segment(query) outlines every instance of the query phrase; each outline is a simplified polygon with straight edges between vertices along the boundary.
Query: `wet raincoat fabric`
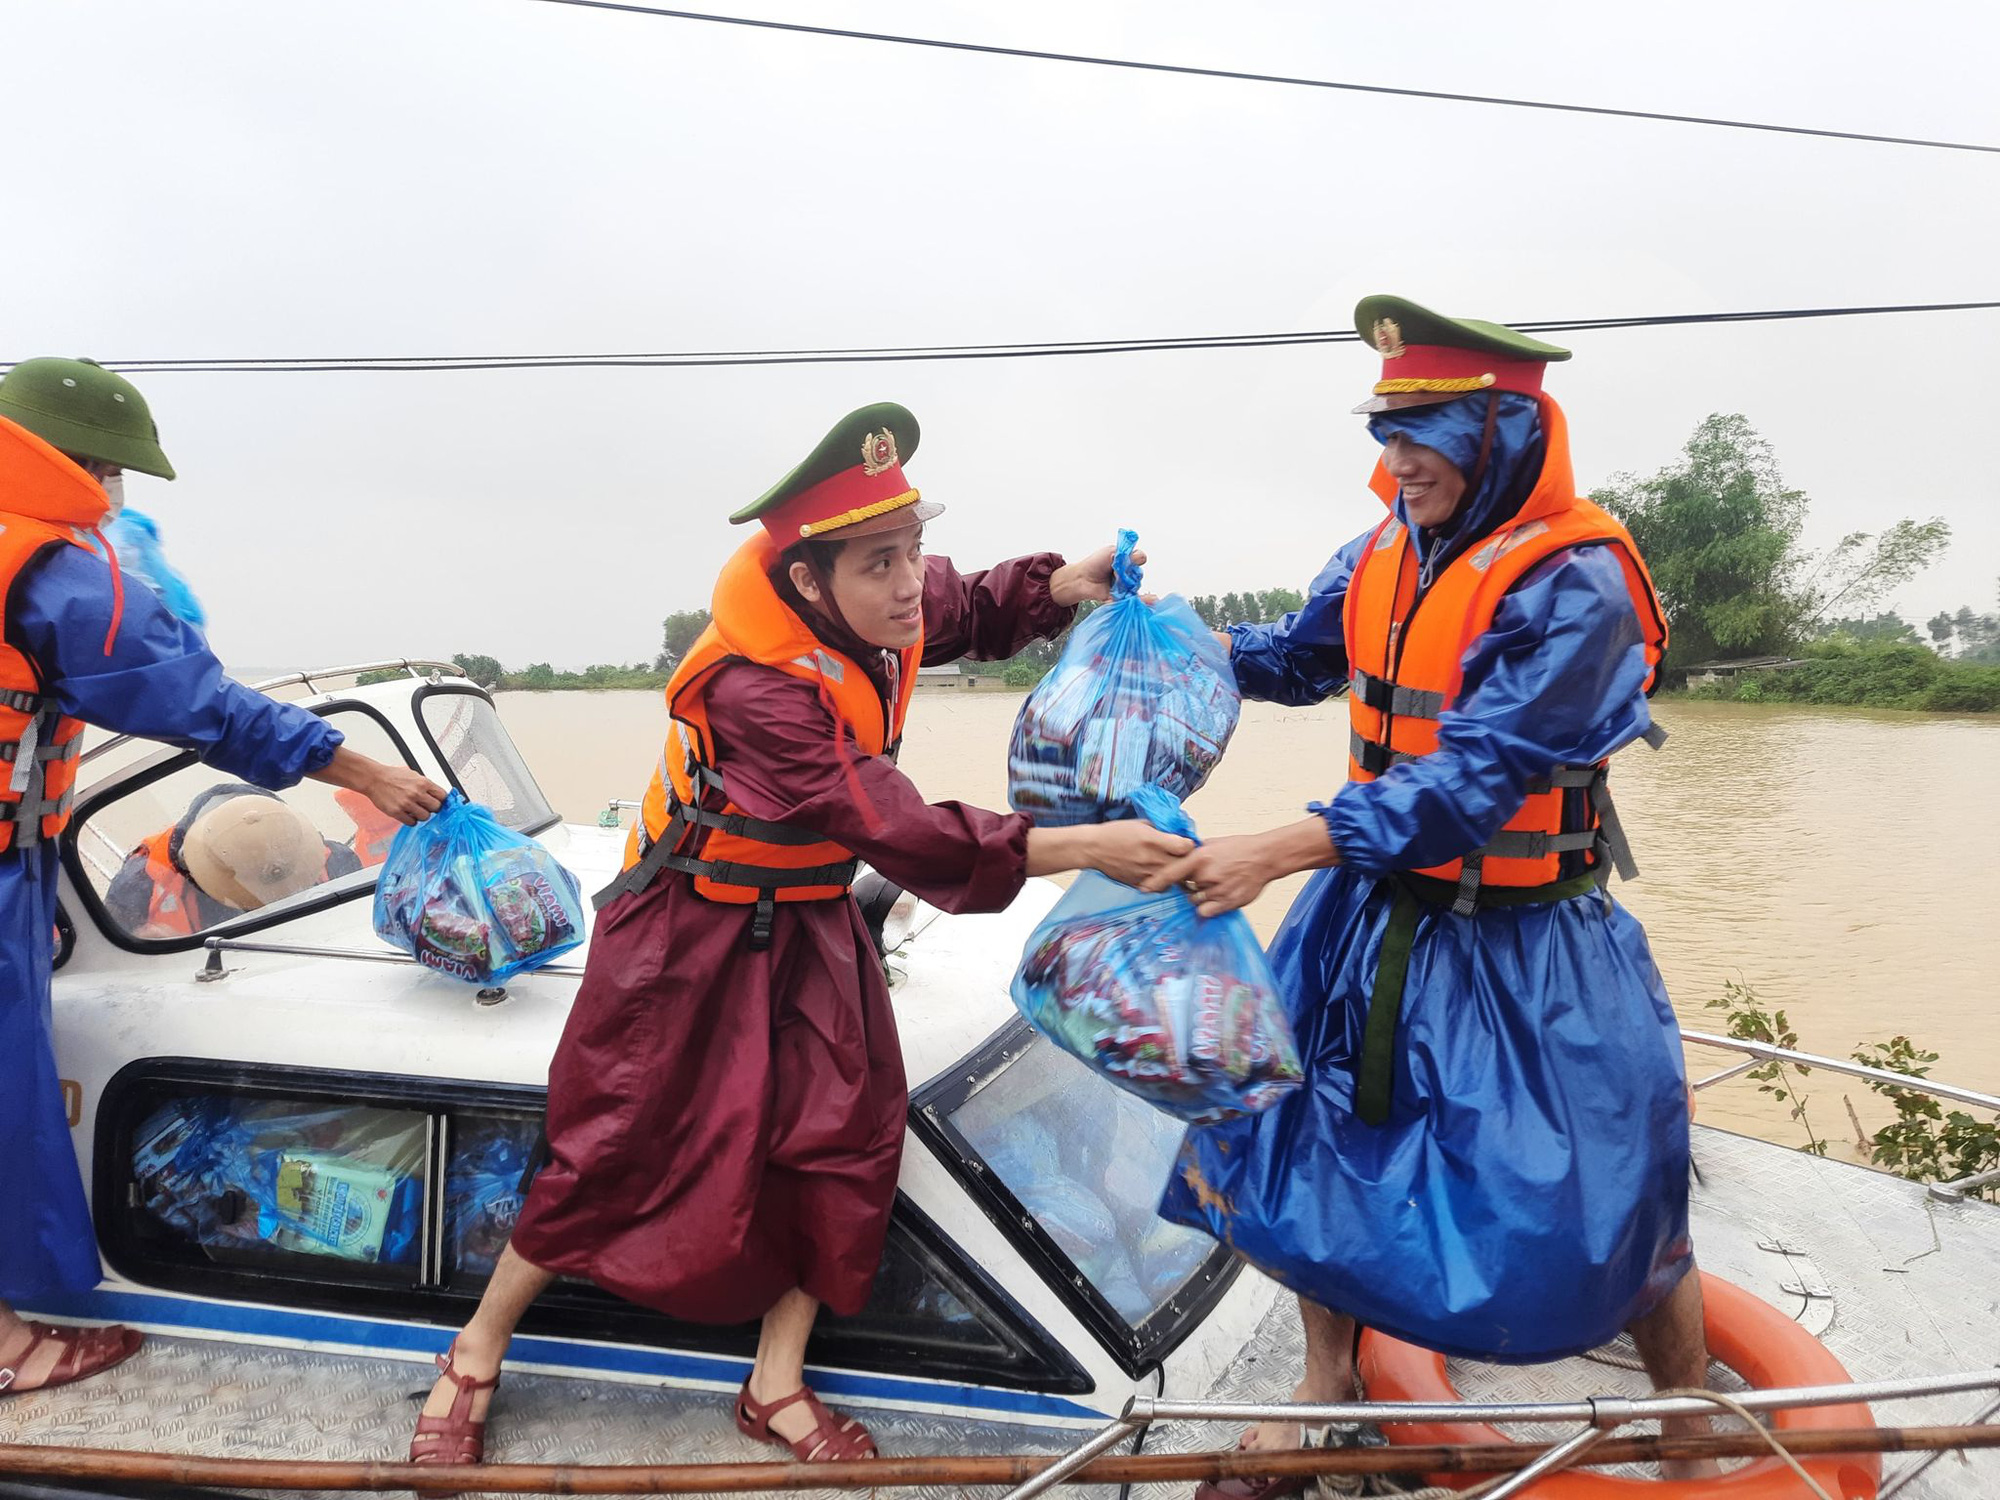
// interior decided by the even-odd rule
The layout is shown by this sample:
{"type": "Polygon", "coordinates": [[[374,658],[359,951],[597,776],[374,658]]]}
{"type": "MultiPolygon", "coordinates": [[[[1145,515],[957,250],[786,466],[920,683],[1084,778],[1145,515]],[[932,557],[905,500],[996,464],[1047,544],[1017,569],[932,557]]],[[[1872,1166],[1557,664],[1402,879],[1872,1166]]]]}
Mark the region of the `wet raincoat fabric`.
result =
{"type": "MultiPolygon", "coordinates": [[[[616,897],[599,914],[583,979],[549,1072],[548,1164],[535,1179],[512,1238],[517,1252],[546,1270],[585,1277],[618,1295],[692,1322],[731,1323],[754,1319],[795,1286],[842,1315],[860,1311],[874,1282],[893,1203],[908,1109],[901,1050],[883,970],[858,907],[851,898],[778,903],[767,949],[750,946],[756,906],[704,899],[688,875],[664,874],[642,892],[616,897]]],[[[716,760],[732,800],[752,817],[808,829],[852,851],[896,884],[951,912],[1006,908],[1024,882],[1029,820],[952,802],[929,804],[889,757],[839,749],[834,720],[813,683],[748,661],[722,668],[705,692],[716,760]]],[[[924,598],[924,662],[1003,658],[1065,626],[1073,614],[1047,592],[1058,558],[1041,554],[961,577],[944,558],[929,558],[924,598]]],[[[780,583],[779,593],[828,647],[867,668],[886,697],[885,655],[811,613],[780,583]]]]}
{"type": "MultiPolygon", "coordinates": [[[[1343,863],[1312,876],[1268,950],[1306,1063],[1306,1086],[1264,1115],[1189,1131],[1160,1212],[1215,1235],[1300,1294],[1391,1335],[1453,1355],[1508,1361],[1549,1360],[1600,1345],[1656,1303],[1692,1265],[1687,1229],[1688,1124],[1678,1030],[1641,925],[1604,893],[1459,915],[1427,905],[1417,921],[1396,1041],[1391,1115],[1378,1127],[1357,1119],[1353,1102],[1365,1020],[1395,888],[1388,874],[1444,862],[1486,842],[1519,805],[1529,779],[1556,764],[1595,762],[1648,729],[1645,647],[1619,565],[1604,547],[1558,553],[1525,576],[1466,655],[1462,695],[1440,718],[1438,751],[1316,804],[1343,863]]],[[[1322,701],[1347,681],[1341,605],[1365,536],[1345,545],[1315,580],[1303,608],[1272,625],[1232,627],[1232,660],[1244,695],[1297,705],[1322,701]]],[[[1455,527],[1421,538],[1427,573],[1511,516],[1532,489],[1546,452],[1532,397],[1502,396],[1493,463],[1455,527]]],[[[1484,416],[1478,398],[1378,415],[1374,431],[1399,430],[1455,459],[1484,416]]]]}
{"type": "MultiPolygon", "coordinates": [[[[64,712],[106,729],[157,738],[190,747],[223,773],[270,788],[287,786],[328,763],[342,738],[340,732],[305,710],[276,702],[229,680],[197,632],[173,616],[150,590],[126,580],[118,629],[106,655],[115,599],[105,558],[67,546],[31,565],[7,602],[6,635],[33,659],[64,712]]],[[[0,1300],[15,1302],[96,1285],[100,1268],[52,1050],[50,1000],[58,844],[50,842],[0,855],[0,1203],[7,1207],[0,1233],[0,1300]]],[[[0,514],[7,510],[8,491],[0,482],[0,514]]]]}

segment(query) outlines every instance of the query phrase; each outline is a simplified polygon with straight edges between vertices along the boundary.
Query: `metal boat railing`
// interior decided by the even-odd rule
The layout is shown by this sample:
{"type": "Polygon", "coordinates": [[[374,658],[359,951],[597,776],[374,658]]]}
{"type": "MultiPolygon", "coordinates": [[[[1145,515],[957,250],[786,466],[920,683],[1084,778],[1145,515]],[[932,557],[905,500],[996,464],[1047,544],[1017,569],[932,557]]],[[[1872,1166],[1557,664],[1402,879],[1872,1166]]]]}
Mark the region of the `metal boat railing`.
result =
{"type": "MultiPolygon", "coordinates": [[[[1683,1042],[1747,1054],[1750,1059],[1693,1082],[1692,1088],[1698,1091],[1741,1075],[1765,1062],[1779,1061],[1853,1077],[2000,1113],[2000,1097],[1907,1074],[1749,1040],[1723,1037],[1701,1032],[1682,1031],[1683,1042]]],[[[1946,1202],[1963,1200],[1969,1193],[2000,1182],[2000,1167],[1947,1182],[1929,1184],[1930,1196],[1946,1202]]]]}
{"type": "MultiPolygon", "coordinates": [[[[222,956],[225,952],[256,953],[404,966],[419,966],[414,956],[392,949],[365,949],[268,942],[212,936],[203,942],[208,957],[195,979],[204,983],[218,981],[234,971],[224,965],[222,956]]],[[[585,972],[581,966],[550,963],[533,970],[536,974],[580,979],[585,972]]],[[[494,1003],[505,997],[505,986],[489,986],[477,992],[477,998],[485,1003],[494,1003]]]]}
{"type": "MultiPolygon", "coordinates": [[[[412,678],[436,681],[447,675],[466,677],[464,670],[455,663],[428,659],[399,658],[289,674],[245,685],[253,691],[267,694],[281,688],[303,685],[310,688],[316,683],[386,671],[406,671],[412,678]]],[[[90,747],[78,757],[79,764],[85,764],[118,747],[145,737],[121,734],[90,747]]]]}
{"type": "MultiPolygon", "coordinates": [[[[1032,1500],[1154,1423],[1170,1421],[1231,1422],[1293,1421],[1309,1428],[1341,1423],[1403,1424],[1454,1423],[1585,1424],[1496,1487],[1482,1493],[1482,1500],[1505,1500],[1555,1470],[1569,1465],[1618,1427],[1637,1420],[1714,1415],[1718,1406],[1695,1395],[1641,1398],[1598,1396],[1565,1402],[1341,1403],[1321,1404],[1233,1403],[1132,1398],[1118,1418],[1048,1467],[1010,1491],[1004,1500],[1032,1500]]],[[[1901,1400],[1973,1391],[2000,1390],[2000,1370],[1989,1369],[1947,1375],[1746,1391],[1729,1398],[1732,1405],[1753,1413],[1808,1407],[1901,1400]]]]}

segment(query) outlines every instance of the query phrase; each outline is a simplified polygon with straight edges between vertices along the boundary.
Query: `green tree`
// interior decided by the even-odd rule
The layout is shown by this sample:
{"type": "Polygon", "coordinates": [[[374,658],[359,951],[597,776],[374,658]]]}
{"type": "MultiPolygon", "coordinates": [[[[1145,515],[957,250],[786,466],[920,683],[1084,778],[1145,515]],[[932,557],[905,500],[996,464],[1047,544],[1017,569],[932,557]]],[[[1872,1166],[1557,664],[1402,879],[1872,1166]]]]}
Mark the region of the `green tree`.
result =
{"type": "Polygon", "coordinates": [[[549,663],[537,663],[529,665],[523,672],[514,675],[514,682],[524,689],[548,689],[557,686],[557,675],[549,663]]]}
{"type": "Polygon", "coordinates": [[[1234,592],[1225,594],[1221,602],[1222,624],[1241,623],[1258,623],[1254,594],[1248,597],[1234,592]]]}
{"type": "Polygon", "coordinates": [[[2000,613],[1986,614],[1977,613],[1969,606],[1963,606],[1954,614],[1941,611],[1928,622],[1928,631],[1939,650],[1959,660],[1971,663],[2000,663],[2000,613]]]}
{"type": "Polygon", "coordinates": [[[1303,607],[1304,595],[1298,591],[1285,588],[1274,588],[1262,591],[1258,598],[1262,622],[1276,622],[1289,613],[1303,607]]]}
{"type": "Polygon", "coordinates": [[[1836,619],[1823,625],[1817,634],[1826,639],[1844,639],[1860,644],[1904,643],[1921,644],[1915,628],[1893,611],[1878,614],[1871,619],[1855,618],[1836,619]]]}
{"type": "Polygon", "coordinates": [[[662,648],[654,664],[656,670],[670,670],[677,665],[710,622],[710,613],[706,610],[688,610],[671,613],[663,622],[662,648]]]}
{"type": "Polygon", "coordinates": [[[472,682],[482,686],[492,686],[501,682],[505,675],[505,670],[497,659],[486,655],[455,654],[451,659],[467,676],[472,682]]]}
{"type": "Polygon", "coordinates": [[[1677,460],[1648,478],[1619,474],[1591,497],[1626,524],[1646,558],[1668,614],[1672,634],[1669,662],[1678,664],[1721,656],[1789,653],[1825,619],[1866,610],[1937,557],[1949,540],[1949,528],[1941,519],[1898,521],[1879,534],[1851,533],[1824,554],[1814,555],[1800,542],[1809,503],[1804,493],[1785,485],[1771,446],[1741,414],[1712,414],[1697,427],[1677,460]]]}

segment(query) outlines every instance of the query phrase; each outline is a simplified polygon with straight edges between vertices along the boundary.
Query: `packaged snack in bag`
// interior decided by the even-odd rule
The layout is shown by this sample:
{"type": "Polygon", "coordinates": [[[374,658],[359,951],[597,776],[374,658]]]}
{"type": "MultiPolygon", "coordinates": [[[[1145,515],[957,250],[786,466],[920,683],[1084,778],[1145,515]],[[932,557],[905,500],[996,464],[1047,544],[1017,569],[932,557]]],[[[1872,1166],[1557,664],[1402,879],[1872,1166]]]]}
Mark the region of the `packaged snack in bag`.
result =
{"type": "MultiPolygon", "coordinates": [[[[1298,1086],[1303,1076],[1296,1044],[1260,944],[1240,911],[1201,919],[1192,900],[1178,888],[1148,896],[1091,871],[1077,879],[1027,942],[1011,991],[1022,1014],[1054,1043],[1147,1103],[1190,1122],[1205,1124],[1268,1108],[1298,1086]]],[[[1166,831],[1193,837],[1195,829],[1176,799],[1154,784],[1138,787],[1128,799],[1131,810],[1166,831]]]]}
{"type": "Polygon", "coordinates": [[[1149,607],[1138,595],[1140,569],[1130,561],[1137,534],[1127,529],[1119,533],[1112,602],[1085,617],[1073,630],[1056,665],[1028,696],[1017,718],[1009,753],[1010,804],[1041,826],[1098,821],[1114,813],[1139,786],[1151,782],[1180,799],[1199,789],[1219,760],[1238,720],[1240,699],[1227,653],[1184,600],[1172,595],[1149,607]]]}
{"type": "Polygon", "coordinates": [[[379,870],[374,915],[376,933],[436,971],[471,982],[491,985],[546,963],[582,942],[585,924],[578,880],[540,844],[503,826],[489,810],[453,790],[442,809],[427,822],[400,830],[379,870]]]}

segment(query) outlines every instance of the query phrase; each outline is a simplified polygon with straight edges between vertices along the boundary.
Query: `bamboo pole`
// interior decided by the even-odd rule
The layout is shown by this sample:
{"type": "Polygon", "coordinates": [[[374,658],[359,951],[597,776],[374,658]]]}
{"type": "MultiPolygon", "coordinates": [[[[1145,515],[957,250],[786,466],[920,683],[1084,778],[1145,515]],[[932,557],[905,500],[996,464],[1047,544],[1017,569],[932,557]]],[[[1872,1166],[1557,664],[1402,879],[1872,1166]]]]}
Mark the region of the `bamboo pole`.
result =
{"type": "MultiPolygon", "coordinates": [[[[671,1465],[413,1465],[402,1462],[330,1462],[207,1457],[24,1444],[0,1445],[0,1474],[264,1490],[336,1490],[553,1494],[676,1494],[962,1485],[1019,1485],[1062,1455],[904,1457],[811,1464],[781,1462],[671,1465]]],[[[1094,1484],[1176,1482],[1278,1475],[1513,1472],[1532,1462],[1550,1445],[1521,1443],[1126,1455],[1098,1458],[1069,1482],[1094,1484]]],[[[1794,1456],[2000,1448],[2000,1426],[1968,1426],[1778,1431],[1772,1434],[1794,1456]]],[[[1683,1459],[1766,1456],[1770,1447],[1752,1433],[1735,1432],[1678,1437],[1644,1436],[1605,1439],[1581,1458],[1585,1466],[1683,1459]]]]}

